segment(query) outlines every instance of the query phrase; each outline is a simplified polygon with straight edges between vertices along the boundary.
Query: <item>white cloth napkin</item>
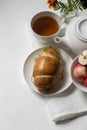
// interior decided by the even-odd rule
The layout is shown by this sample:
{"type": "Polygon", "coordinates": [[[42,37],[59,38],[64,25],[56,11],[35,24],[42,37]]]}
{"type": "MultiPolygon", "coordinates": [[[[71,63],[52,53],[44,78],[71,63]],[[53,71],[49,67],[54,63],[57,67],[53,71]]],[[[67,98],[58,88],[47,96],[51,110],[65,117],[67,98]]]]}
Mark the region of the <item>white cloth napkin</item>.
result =
{"type": "MultiPolygon", "coordinates": [[[[46,96],[45,100],[46,102],[49,114],[52,120],[56,122],[58,121],[62,121],[67,119],[76,118],[74,117],[80,116],[86,114],[87,114],[87,93],[82,92],[79,90],[72,84],[66,91],[60,94],[53,96],[46,96]]],[[[29,36],[31,40],[30,44],[32,44],[32,50],[34,50],[47,45],[43,44],[42,44],[36,41],[35,40],[31,33],[31,31],[29,31],[29,36]]]]}
{"type": "Polygon", "coordinates": [[[83,92],[82,92],[79,90],[72,84],[66,91],[60,94],[53,96],[46,96],[46,102],[48,107],[48,111],[50,116],[52,120],[56,122],[58,121],[62,121],[68,119],[74,118],[78,116],[80,116],[86,114],[87,114],[87,94],[83,92]]]}

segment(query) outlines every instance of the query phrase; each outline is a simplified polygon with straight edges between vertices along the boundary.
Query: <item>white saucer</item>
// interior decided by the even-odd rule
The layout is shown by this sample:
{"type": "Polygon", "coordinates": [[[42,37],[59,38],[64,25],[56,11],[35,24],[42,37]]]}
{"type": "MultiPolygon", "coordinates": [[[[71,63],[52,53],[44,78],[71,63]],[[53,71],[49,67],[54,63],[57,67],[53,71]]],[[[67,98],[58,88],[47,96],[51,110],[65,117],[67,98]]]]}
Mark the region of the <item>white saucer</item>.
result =
{"type": "MultiPolygon", "coordinates": [[[[65,75],[63,79],[58,82],[58,87],[56,91],[54,90],[53,90],[50,92],[45,94],[48,95],[46,94],[54,95],[58,94],[64,91],[71,85],[72,81],[70,75],[70,67],[72,60],[71,56],[69,56],[69,54],[65,51],[62,49],[60,49],[60,50],[64,63],[63,63],[65,71],[65,75]]],[[[33,84],[32,79],[32,75],[33,69],[35,62],[34,58],[35,59],[38,55],[39,56],[40,53],[41,55],[41,51],[42,53],[44,48],[39,48],[41,49],[38,49],[34,51],[29,55],[25,61],[23,70],[25,79],[27,83],[31,88],[33,91],[38,93],[39,94],[43,94],[41,93],[37,90],[37,87],[33,84]]]]}

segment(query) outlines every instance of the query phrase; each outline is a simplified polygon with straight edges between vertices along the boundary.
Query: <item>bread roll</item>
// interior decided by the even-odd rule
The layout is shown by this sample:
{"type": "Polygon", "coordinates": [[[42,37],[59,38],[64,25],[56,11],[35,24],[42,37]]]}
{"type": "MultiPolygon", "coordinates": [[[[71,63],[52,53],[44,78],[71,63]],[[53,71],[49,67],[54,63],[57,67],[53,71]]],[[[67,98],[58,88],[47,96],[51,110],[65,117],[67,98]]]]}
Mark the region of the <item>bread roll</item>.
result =
{"type": "Polygon", "coordinates": [[[60,58],[57,53],[55,49],[53,48],[48,48],[45,52],[44,50],[42,54],[40,54],[40,56],[36,59],[35,64],[33,70],[33,76],[32,74],[34,81],[34,83],[38,90],[39,91],[43,93],[46,92],[53,87],[53,82],[55,77],[58,75],[60,63],[60,58]]]}

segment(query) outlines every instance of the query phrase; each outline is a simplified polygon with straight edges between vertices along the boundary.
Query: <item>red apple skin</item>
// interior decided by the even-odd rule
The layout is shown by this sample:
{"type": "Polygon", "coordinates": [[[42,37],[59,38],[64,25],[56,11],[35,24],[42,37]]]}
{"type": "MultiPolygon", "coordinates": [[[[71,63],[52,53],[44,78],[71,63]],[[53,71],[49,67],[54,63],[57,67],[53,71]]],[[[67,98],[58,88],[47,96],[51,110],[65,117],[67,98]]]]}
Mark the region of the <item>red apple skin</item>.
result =
{"type": "Polygon", "coordinates": [[[86,76],[84,83],[84,85],[87,89],[87,77],[86,76]]]}
{"type": "Polygon", "coordinates": [[[74,67],[73,71],[73,75],[76,80],[82,83],[83,81],[84,83],[84,81],[87,76],[87,71],[86,67],[80,64],[78,64],[74,67]]]}

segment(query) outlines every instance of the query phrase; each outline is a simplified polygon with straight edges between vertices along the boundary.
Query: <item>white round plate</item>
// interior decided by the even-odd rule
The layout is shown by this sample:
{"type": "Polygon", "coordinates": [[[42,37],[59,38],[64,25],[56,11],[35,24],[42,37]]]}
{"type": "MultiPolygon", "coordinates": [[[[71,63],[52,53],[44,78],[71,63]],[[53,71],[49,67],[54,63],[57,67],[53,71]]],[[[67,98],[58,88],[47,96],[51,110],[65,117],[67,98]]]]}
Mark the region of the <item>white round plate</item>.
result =
{"type": "MultiPolygon", "coordinates": [[[[60,79],[56,88],[56,90],[54,89],[49,92],[50,93],[44,93],[47,95],[55,95],[60,93],[64,91],[70,86],[72,82],[70,74],[70,68],[72,60],[71,56],[64,50],[60,48],[59,47],[60,51],[60,52],[62,56],[63,61],[65,62],[63,62],[64,68],[64,72],[65,70],[63,79],[60,79]]],[[[29,55],[25,61],[23,69],[24,75],[26,81],[29,86],[29,88],[30,86],[32,90],[40,94],[43,94],[41,93],[37,90],[37,87],[33,84],[32,79],[32,75],[33,69],[35,62],[35,58],[39,56],[39,54],[41,54],[43,52],[44,48],[45,47],[38,49],[34,51],[29,55]]]]}

